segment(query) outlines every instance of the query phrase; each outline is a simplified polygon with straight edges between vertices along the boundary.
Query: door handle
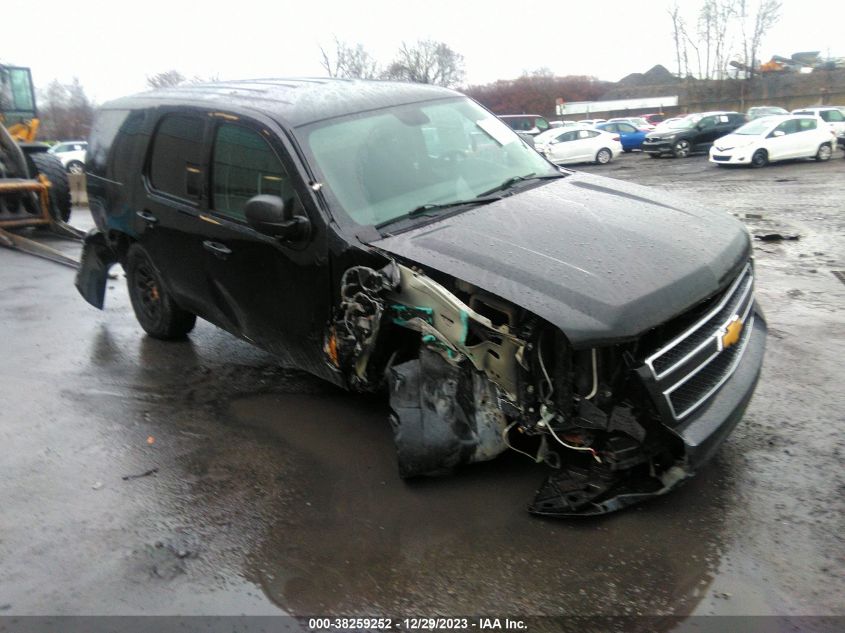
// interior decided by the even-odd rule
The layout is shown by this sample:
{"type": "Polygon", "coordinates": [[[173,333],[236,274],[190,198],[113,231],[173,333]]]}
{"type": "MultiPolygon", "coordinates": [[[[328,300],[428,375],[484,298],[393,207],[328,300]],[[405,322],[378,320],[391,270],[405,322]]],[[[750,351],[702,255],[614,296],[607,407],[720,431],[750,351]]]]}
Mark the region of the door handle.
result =
{"type": "Polygon", "coordinates": [[[220,243],[208,240],[202,242],[204,249],[205,249],[213,254],[217,257],[224,260],[232,253],[231,249],[220,243]]]}
{"type": "Polygon", "coordinates": [[[158,223],[158,218],[147,210],[137,211],[136,215],[145,221],[148,225],[154,225],[158,223]]]}

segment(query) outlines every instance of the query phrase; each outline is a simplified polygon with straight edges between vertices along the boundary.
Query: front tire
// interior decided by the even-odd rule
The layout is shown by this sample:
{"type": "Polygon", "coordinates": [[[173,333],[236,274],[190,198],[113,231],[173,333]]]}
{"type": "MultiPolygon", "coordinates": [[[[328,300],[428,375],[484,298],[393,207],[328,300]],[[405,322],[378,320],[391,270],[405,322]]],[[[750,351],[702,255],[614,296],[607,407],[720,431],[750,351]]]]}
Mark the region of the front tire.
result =
{"type": "Polygon", "coordinates": [[[830,144],[825,143],[820,146],[815,156],[815,160],[821,162],[826,161],[830,159],[832,154],[832,150],[830,144]]]}
{"type": "Polygon", "coordinates": [[[603,148],[598,151],[596,155],[595,162],[599,164],[605,164],[609,163],[612,158],[612,153],[608,148],[603,148]]]}
{"type": "Polygon", "coordinates": [[[689,141],[685,139],[681,139],[676,142],[673,146],[673,155],[677,158],[684,158],[688,156],[691,152],[691,145],[689,141]]]}
{"type": "Polygon", "coordinates": [[[752,167],[756,168],[760,168],[766,166],[769,161],[768,155],[766,150],[762,149],[758,149],[752,156],[751,163],[752,167]]]}
{"type": "Polygon", "coordinates": [[[67,173],[60,160],[51,154],[44,152],[40,152],[29,155],[38,173],[44,175],[50,183],[50,213],[53,218],[66,222],[70,219],[72,206],[70,188],[67,173]]]}
{"type": "Polygon", "coordinates": [[[128,289],[133,310],[140,325],[150,337],[165,340],[182,338],[194,328],[197,316],[178,307],[164,285],[161,274],[155,266],[146,250],[138,244],[133,244],[128,250],[126,260],[126,273],[128,289]]]}

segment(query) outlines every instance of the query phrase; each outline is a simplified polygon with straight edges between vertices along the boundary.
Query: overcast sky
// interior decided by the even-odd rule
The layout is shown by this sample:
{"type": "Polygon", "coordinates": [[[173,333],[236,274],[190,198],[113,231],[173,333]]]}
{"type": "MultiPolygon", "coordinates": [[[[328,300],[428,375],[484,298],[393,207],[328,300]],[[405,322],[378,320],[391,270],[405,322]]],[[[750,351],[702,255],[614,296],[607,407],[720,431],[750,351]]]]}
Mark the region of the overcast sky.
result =
{"type": "MultiPolygon", "coordinates": [[[[279,76],[322,76],[319,46],[331,44],[334,35],[350,43],[362,43],[380,62],[387,63],[401,43],[424,39],[442,40],[465,57],[466,83],[476,84],[517,77],[524,71],[546,66],[557,74],[584,74],[614,81],[632,72],[643,72],[658,62],[675,70],[670,21],[665,10],[672,0],[641,2],[608,0],[529,3],[494,0],[363,1],[347,0],[276,1],[258,2],[254,0],[180,2],[176,0],[39,2],[34,15],[32,0],[4,0],[2,13],[7,19],[0,42],[0,62],[31,66],[36,85],[42,88],[55,78],[67,83],[77,75],[90,96],[99,102],[146,89],[145,76],[175,68],[185,76],[218,76],[222,79],[279,76]],[[34,17],[30,28],[17,28],[29,18],[34,17]]],[[[763,43],[761,59],[810,49],[845,57],[845,0],[783,0],[782,18],[763,43]]],[[[702,0],[680,0],[681,7],[693,14],[702,0]]]]}

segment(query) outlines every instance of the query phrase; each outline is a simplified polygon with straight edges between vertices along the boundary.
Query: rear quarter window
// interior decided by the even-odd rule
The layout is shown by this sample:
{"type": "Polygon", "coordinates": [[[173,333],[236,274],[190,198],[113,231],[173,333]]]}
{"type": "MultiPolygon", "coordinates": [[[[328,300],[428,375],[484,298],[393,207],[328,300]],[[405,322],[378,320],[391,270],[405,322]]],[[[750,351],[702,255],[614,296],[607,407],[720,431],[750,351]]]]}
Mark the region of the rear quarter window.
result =
{"type": "MultiPolygon", "coordinates": [[[[89,138],[90,144],[87,149],[86,168],[89,172],[103,176],[107,176],[107,166],[109,153],[120,128],[129,115],[129,110],[101,110],[96,116],[89,138]]],[[[63,145],[54,150],[58,152],[65,150],[63,145]]]]}

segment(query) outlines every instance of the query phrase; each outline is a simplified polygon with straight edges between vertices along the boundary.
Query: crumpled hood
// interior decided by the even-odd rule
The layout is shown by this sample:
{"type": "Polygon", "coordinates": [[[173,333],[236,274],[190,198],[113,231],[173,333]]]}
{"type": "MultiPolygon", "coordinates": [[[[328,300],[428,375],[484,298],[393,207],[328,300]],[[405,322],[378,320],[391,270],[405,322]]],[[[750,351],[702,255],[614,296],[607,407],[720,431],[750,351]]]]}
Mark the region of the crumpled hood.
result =
{"type": "Polygon", "coordinates": [[[465,281],[527,309],[559,327],[578,348],[637,336],[682,312],[721,289],[750,253],[750,241],[742,224],[723,210],[704,208],[659,191],[607,178],[575,174],[445,219],[370,243],[373,247],[465,281]]]}

